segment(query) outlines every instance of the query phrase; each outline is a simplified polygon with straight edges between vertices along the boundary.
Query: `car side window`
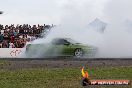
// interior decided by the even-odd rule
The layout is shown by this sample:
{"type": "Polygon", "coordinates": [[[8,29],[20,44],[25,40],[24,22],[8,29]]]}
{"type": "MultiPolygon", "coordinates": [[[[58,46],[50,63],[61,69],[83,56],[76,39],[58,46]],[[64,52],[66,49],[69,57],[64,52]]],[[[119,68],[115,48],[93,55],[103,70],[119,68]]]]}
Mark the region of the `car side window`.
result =
{"type": "Polygon", "coordinates": [[[65,40],[63,39],[59,39],[57,44],[60,45],[64,45],[65,44],[65,40]]]}
{"type": "Polygon", "coordinates": [[[68,42],[64,39],[57,39],[59,40],[55,40],[51,43],[53,44],[56,45],[63,45],[68,42]]]}

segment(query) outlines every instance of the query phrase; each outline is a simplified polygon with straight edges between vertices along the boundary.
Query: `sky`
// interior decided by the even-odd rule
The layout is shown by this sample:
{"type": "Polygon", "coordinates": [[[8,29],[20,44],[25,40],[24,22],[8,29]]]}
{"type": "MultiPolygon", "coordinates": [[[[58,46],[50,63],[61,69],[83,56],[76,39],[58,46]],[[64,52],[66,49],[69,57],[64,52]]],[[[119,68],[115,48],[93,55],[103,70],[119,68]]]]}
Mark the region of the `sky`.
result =
{"type": "Polygon", "coordinates": [[[106,2],[110,1],[108,0],[0,0],[0,10],[5,12],[4,13],[3,15],[0,15],[0,23],[3,24],[22,24],[26,23],[31,24],[58,24],[56,25],[61,24],[67,20],[67,21],[74,17],[76,19],[80,19],[78,20],[83,22],[82,23],[88,22],[92,20],[93,19],[98,18],[102,18],[103,20],[103,12],[106,2]]]}
{"type": "Polygon", "coordinates": [[[2,11],[5,13],[1,15],[0,16],[0,24],[42,24],[52,24],[59,25],[63,24],[70,25],[76,25],[74,26],[81,25],[85,25],[89,23],[95,19],[98,18],[103,21],[107,23],[119,24],[117,25],[119,25],[127,20],[131,21],[132,19],[132,10],[131,12],[132,5],[132,1],[130,0],[0,0],[0,11],[2,11]]]}

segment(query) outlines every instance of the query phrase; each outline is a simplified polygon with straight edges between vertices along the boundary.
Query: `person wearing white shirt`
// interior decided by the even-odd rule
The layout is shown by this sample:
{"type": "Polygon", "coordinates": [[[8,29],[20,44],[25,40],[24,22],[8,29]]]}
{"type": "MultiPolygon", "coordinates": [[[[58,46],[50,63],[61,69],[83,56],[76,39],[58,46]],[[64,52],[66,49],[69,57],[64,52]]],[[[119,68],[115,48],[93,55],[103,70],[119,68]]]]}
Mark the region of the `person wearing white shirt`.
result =
{"type": "Polygon", "coordinates": [[[1,34],[4,34],[4,30],[1,30],[1,34]]]}
{"type": "Polygon", "coordinates": [[[15,48],[15,45],[14,44],[10,42],[9,44],[9,48],[15,48]]]}

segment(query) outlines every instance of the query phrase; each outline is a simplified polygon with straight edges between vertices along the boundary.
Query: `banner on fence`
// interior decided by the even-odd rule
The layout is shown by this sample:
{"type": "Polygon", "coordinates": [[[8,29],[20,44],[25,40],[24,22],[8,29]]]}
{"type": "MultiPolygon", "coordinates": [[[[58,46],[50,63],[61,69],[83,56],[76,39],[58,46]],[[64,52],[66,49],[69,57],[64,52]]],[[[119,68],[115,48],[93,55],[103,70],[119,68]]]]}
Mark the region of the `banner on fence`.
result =
{"type": "Polygon", "coordinates": [[[3,58],[1,57],[6,58],[21,58],[25,51],[25,48],[0,48],[0,58],[3,58]]]}

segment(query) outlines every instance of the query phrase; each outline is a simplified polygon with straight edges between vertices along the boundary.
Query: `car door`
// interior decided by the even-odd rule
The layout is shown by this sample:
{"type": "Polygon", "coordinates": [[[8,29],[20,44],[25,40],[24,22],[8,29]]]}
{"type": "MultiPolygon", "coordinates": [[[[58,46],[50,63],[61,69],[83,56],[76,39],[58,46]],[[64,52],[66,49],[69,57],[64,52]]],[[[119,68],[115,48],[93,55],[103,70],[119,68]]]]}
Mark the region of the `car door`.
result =
{"type": "Polygon", "coordinates": [[[67,40],[63,39],[59,39],[59,41],[58,39],[54,45],[54,48],[55,52],[53,52],[59,54],[56,56],[69,56],[71,54],[69,53],[71,48],[70,44],[67,40]]]}

